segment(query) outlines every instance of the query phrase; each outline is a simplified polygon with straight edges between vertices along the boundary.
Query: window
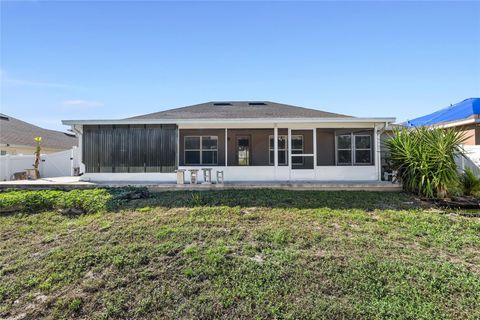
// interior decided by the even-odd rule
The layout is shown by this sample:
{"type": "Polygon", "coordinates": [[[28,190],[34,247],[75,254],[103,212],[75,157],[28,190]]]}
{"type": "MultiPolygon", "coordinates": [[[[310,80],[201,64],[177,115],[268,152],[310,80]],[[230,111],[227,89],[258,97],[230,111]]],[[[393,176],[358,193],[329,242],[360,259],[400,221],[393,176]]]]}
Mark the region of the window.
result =
{"type": "Polygon", "coordinates": [[[197,137],[187,136],[184,138],[185,158],[185,164],[201,164],[201,137],[199,136],[197,137]]]}
{"type": "MultiPolygon", "coordinates": [[[[304,152],[304,146],[303,135],[292,135],[292,143],[291,141],[292,149],[292,155],[299,154],[303,154],[304,152]]],[[[296,164],[297,165],[302,165],[303,163],[303,156],[295,156],[297,157],[292,157],[292,165],[296,164]]]]}
{"type": "Polygon", "coordinates": [[[352,133],[348,134],[344,134],[336,136],[337,160],[337,165],[354,165],[352,164],[361,165],[372,164],[372,136],[367,134],[355,134],[352,133]]]}
{"type": "Polygon", "coordinates": [[[217,165],[218,161],[218,136],[185,136],[184,141],[184,159],[185,165],[202,165],[208,164],[213,165],[217,165]]]}
{"type": "Polygon", "coordinates": [[[216,136],[203,136],[201,137],[202,141],[202,147],[201,164],[210,164],[215,165],[217,164],[218,150],[218,137],[216,136]]]}
{"type": "MultiPolygon", "coordinates": [[[[288,164],[287,159],[288,155],[287,150],[287,136],[285,135],[279,135],[278,138],[278,165],[286,165],[288,164]]],[[[270,165],[274,165],[274,136],[270,134],[269,139],[269,161],[270,165]]]]}
{"type": "MultiPolygon", "coordinates": [[[[288,135],[278,135],[278,165],[288,165],[288,135]]],[[[292,135],[292,154],[303,154],[304,150],[303,135],[292,135]]],[[[274,165],[274,139],[271,134],[269,137],[269,161],[270,165],[274,165]]],[[[292,164],[303,164],[303,156],[293,156],[292,159],[292,164]]]]}
{"type": "Polygon", "coordinates": [[[337,136],[337,163],[343,165],[352,163],[352,147],[351,134],[347,135],[341,135],[337,136]]]}
{"type": "Polygon", "coordinates": [[[1,150],[0,153],[0,155],[4,156],[5,154],[6,156],[7,152],[6,150],[1,150]]]}
{"type": "Polygon", "coordinates": [[[371,155],[372,151],[371,146],[371,136],[369,135],[355,135],[355,163],[358,164],[369,164],[372,162],[371,155]]]}

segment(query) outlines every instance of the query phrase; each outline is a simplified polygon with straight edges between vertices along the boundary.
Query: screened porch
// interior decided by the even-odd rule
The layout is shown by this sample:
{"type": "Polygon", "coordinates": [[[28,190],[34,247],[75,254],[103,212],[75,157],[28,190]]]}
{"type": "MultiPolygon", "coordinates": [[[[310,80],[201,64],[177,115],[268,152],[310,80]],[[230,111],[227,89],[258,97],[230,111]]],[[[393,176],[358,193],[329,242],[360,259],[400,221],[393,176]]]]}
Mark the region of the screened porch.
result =
{"type": "Polygon", "coordinates": [[[235,167],[276,166],[302,170],[312,170],[317,166],[375,166],[374,147],[374,129],[329,129],[325,128],[309,129],[295,129],[280,128],[276,129],[179,129],[179,166],[226,166],[235,167]]]}

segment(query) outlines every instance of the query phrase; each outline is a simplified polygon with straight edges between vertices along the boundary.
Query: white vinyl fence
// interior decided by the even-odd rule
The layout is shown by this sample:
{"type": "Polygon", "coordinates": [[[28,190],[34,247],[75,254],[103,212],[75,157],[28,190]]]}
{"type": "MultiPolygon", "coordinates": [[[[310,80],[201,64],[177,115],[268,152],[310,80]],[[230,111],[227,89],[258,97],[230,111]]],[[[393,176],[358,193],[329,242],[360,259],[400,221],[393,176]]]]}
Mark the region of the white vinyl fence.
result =
{"type": "Polygon", "coordinates": [[[467,168],[471,169],[476,175],[480,177],[480,146],[476,145],[464,145],[465,157],[458,156],[455,158],[459,171],[463,172],[467,168]]]}
{"type": "MultiPolygon", "coordinates": [[[[39,165],[40,176],[43,178],[66,176],[74,176],[74,168],[75,168],[80,166],[79,159],[79,149],[75,147],[72,149],[50,154],[41,155],[41,161],[39,165]]],[[[11,180],[14,173],[25,171],[25,169],[32,169],[35,159],[35,155],[6,155],[4,156],[0,156],[0,181],[6,181],[11,180]]]]}

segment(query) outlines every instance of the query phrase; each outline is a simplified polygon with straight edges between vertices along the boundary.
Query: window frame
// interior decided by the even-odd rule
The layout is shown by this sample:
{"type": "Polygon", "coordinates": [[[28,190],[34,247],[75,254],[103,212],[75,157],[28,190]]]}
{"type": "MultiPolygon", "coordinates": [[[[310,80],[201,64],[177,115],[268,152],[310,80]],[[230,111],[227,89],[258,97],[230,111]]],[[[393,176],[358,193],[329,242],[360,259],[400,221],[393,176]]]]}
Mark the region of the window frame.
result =
{"type": "Polygon", "coordinates": [[[295,165],[303,165],[304,163],[304,157],[306,156],[303,156],[305,147],[304,142],[304,135],[302,134],[298,135],[291,135],[291,137],[292,141],[294,137],[301,137],[302,144],[302,148],[301,149],[295,148],[293,148],[293,140],[292,143],[291,156],[297,158],[301,158],[301,162],[298,162],[294,163],[292,159],[292,166],[295,165]],[[294,154],[293,151],[301,151],[300,153],[294,154]]]}
{"type": "MultiPolygon", "coordinates": [[[[292,157],[301,158],[301,162],[293,163],[293,161],[292,160],[292,165],[303,165],[304,163],[304,155],[303,157],[305,147],[304,142],[304,137],[303,133],[298,135],[291,135],[291,139],[300,137],[301,139],[302,148],[301,149],[297,148],[293,148],[293,142],[292,145],[292,154],[291,152],[292,157]],[[293,151],[300,151],[300,153],[294,154],[293,151]]],[[[278,148],[279,153],[281,151],[285,152],[285,163],[278,163],[279,166],[288,166],[289,162],[289,159],[288,154],[289,156],[288,147],[289,146],[288,139],[288,135],[278,135],[279,139],[281,137],[285,137],[285,148],[278,148]]],[[[274,159],[271,159],[271,151],[275,151],[273,150],[275,149],[270,147],[270,139],[274,139],[274,135],[269,135],[269,163],[270,165],[274,165],[274,159]]]]}
{"type": "Polygon", "coordinates": [[[335,162],[336,166],[365,166],[374,165],[373,154],[373,135],[365,133],[359,133],[349,132],[351,133],[337,134],[335,136],[335,162]],[[356,150],[361,151],[370,151],[370,161],[367,163],[361,163],[357,162],[356,157],[356,150]],[[356,148],[356,137],[369,137],[370,143],[370,148],[356,148]],[[351,162],[347,163],[343,163],[339,162],[339,158],[338,151],[350,151],[351,155],[351,162]],[[338,137],[349,136],[351,140],[351,144],[350,148],[339,148],[338,137]]]}
{"type": "Polygon", "coordinates": [[[353,136],[354,140],[353,144],[354,144],[353,156],[355,165],[372,165],[373,163],[373,159],[372,150],[373,152],[372,143],[372,135],[366,134],[354,134],[353,136]],[[361,163],[357,162],[356,152],[359,151],[366,151],[369,150],[370,160],[369,162],[361,163]],[[356,137],[368,137],[369,139],[370,148],[357,148],[356,145],[356,137]]]}
{"type": "MultiPolygon", "coordinates": [[[[282,152],[281,151],[285,153],[285,163],[282,163],[278,162],[278,165],[281,166],[288,166],[288,135],[278,135],[278,139],[279,138],[283,137],[285,140],[285,147],[283,148],[278,148],[278,152],[282,152]]],[[[274,165],[274,159],[272,159],[271,154],[272,150],[274,153],[274,146],[272,149],[270,146],[270,140],[274,140],[274,135],[269,135],[269,163],[270,165],[274,165]]]]}
{"type": "Polygon", "coordinates": [[[354,161],[353,157],[353,140],[352,133],[348,133],[350,134],[342,134],[336,135],[335,140],[335,149],[336,165],[339,166],[349,166],[353,165],[354,161]],[[338,141],[339,137],[349,137],[350,139],[350,148],[339,148],[339,144],[338,141]],[[339,151],[350,151],[350,162],[339,162],[339,154],[338,156],[339,151]]]}
{"type": "Polygon", "coordinates": [[[218,136],[212,135],[185,135],[184,138],[183,145],[184,157],[183,161],[185,166],[189,166],[189,165],[193,166],[204,165],[218,166],[218,136]],[[203,163],[203,152],[217,152],[217,155],[215,163],[203,163]],[[201,162],[197,163],[187,163],[187,159],[186,154],[188,152],[193,152],[199,152],[200,154],[199,158],[201,162]],[[187,138],[199,138],[199,149],[187,149],[186,146],[186,142],[187,138]],[[213,140],[216,140],[216,148],[214,149],[203,149],[203,139],[204,137],[208,137],[213,140]]]}

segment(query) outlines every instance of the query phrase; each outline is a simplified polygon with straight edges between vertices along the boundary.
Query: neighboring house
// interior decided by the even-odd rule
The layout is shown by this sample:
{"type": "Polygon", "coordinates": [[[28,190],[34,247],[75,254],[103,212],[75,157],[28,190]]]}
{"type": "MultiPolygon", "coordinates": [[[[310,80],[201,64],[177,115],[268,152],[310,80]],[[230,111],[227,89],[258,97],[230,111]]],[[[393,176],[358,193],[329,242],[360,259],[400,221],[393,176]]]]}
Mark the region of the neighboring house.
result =
{"type": "Polygon", "coordinates": [[[104,180],[175,182],[175,169],[192,169],[211,168],[224,171],[225,181],[350,181],[354,180],[373,181],[381,179],[380,150],[379,135],[395,118],[361,118],[271,102],[237,102],[211,102],[119,120],[64,120],[63,124],[70,125],[79,136],[84,174],[83,179],[104,180]]]}
{"type": "Polygon", "coordinates": [[[454,128],[465,133],[466,141],[466,145],[480,145],[480,98],[470,98],[435,112],[406,122],[405,125],[411,127],[426,126],[441,127],[445,128],[450,127],[454,128]]]}
{"type": "Polygon", "coordinates": [[[12,154],[10,155],[20,154],[31,155],[36,151],[35,137],[42,137],[41,145],[42,149],[40,153],[45,154],[66,150],[78,145],[78,139],[72,134],[41,128],[32,124],[25,122],[7,115],[0,113],[0,155],[12,154]]]}

